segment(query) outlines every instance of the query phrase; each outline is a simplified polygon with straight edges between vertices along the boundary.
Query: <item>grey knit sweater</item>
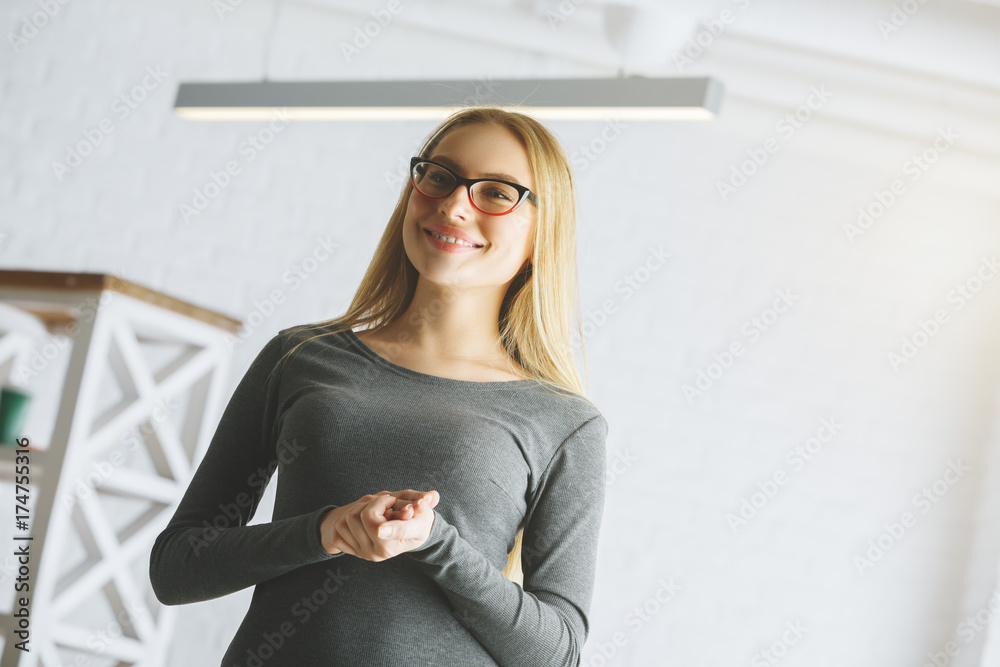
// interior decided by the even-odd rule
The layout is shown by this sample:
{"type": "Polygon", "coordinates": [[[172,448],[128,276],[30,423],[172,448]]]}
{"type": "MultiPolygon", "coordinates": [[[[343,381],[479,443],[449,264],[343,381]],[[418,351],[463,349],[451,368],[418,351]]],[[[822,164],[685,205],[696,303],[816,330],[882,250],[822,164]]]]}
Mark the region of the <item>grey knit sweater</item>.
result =
{"type": "Polygon", "coordinates": [[[377,354],[349,330],[321,336],[303,344],[268,377],[282,355],[300,341],[333,327],[301,332],[283,329],[265,345],[235,390],[206,453],[173,517],[152,546],[149,573],[156,597],[167,606],[200,602],[255,586],[250,607],[224,657],[222,667],[577,666],[588,633],[599,533],[604,506],[607,421],[592,402],[536,380],[475,382],[433,376],[399,366],[377,354]],[[319,524],[326,511],[380,491],[408,488],[441,493],[429,539],[420,548],[377,563],[342,553],[331,556],[322,547],[319,524]],[[501,574],[522,523],[523,588],[501,574]],[[272,521],[249,526],[270,477],[278,472],[272,521]]]}

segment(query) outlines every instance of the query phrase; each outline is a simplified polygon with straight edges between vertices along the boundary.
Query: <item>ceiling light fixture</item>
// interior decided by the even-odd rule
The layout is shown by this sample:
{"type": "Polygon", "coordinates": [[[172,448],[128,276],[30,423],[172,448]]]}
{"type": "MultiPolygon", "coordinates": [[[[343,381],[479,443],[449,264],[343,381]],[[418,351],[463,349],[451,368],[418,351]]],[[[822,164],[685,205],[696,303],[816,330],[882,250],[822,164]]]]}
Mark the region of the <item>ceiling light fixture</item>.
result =
{"type": "Polygon", "coordinates": [[[723,90],[722,82],[706,77],[683,77],[663,78],[632,75],[626,77],[577,79],[460,80],[325,81],[181,83],[175,101],[175,114],[182,118],[199,121],[248,121],[282,119],[300,121],[440,120],[462,107],[484,104],[495,105],[521,112],[541,120],[601,120],[614,119],[638,121],[711,120],[718,112],[723,90]]]}

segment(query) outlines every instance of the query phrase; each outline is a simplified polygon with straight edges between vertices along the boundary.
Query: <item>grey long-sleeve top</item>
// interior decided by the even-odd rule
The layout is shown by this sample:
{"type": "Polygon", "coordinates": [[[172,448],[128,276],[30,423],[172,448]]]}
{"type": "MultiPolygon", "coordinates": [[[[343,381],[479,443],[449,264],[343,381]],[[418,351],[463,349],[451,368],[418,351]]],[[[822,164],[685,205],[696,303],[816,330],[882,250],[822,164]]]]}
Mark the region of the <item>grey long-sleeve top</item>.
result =
{"type": "Polygon", "coordinates": [[[607,421],[592,402],[536,380],[476,382],[432,376],[394,364],[369,348],[350,330],[326,334],[303,344],[268,377],[282,355],[300,341],[333,327],[302,332],[284,328],[265,345],[235,390],[206,453],[171,520],[152,546],[149,575],[158,600],[169,605],[195,603],[255,586],[249,609],[223,659],[223,667],[577,666],[588,631],[599,533],[604,506],[607,421]],[[419,548],[380,562],[324,551],[319,525],[325,512],[370,494],[407,488],[441,493],[429,539],[419,548]],[[273,472],[278,472],[272,521],[248,526],[273,472]],[[522,524],[523,588],[501,574],[522,524]]]}

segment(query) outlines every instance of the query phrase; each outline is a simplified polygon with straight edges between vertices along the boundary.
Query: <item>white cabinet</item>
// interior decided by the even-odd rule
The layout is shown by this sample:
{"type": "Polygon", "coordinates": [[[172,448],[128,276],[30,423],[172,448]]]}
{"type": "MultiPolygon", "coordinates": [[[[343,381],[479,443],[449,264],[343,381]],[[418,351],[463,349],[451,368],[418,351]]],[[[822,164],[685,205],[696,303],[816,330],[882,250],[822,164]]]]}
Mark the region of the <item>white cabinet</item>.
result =
{"type": "MultiPolygon", "coordinates": [[[[110,275],[0,270],[0,302],[33,314],[43,323],[49,337],[33,349],[13,325],[0,341],[0,381],[29,386],[39,369],[62,360],[66,370],[60,392],[35,395],[31,408],[46,398],[55,406],[51,437],[44,443],[32,438],[29,455],[30,522],[26,530],[10,524],[0,531],[1,551],[13,551],[11,545],[28,544],[29,593],[16,593],[13,607],[0,616],[4,640],[0,667],[59,667],[78,664],[162,665],[172,633],[176,609],[159,604],[147,579],[150,548],[171,517],[209,443],[225,405],[229,359],[241,322],[110,275]],[[28,596],[29,652],[17,650],[18,598],[28,596]]],[[[14,506],[14,447],[0,447],[1,503],[14,506]]],[[[8,561],[1,578],[8,597],[19,569],[8,561]]]]}

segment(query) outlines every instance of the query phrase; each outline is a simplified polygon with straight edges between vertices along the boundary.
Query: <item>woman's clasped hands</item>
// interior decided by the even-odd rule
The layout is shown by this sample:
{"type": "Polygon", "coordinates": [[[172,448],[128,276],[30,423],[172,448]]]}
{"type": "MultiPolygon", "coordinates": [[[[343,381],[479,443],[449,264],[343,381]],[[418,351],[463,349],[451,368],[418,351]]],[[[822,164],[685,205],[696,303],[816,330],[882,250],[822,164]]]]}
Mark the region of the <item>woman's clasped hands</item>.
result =
{"type": "Polygon", "coordinates": [[[439,502],[440,496],[437,491],[422,492],[408,489],[392,493],[383,490],[376,494],[368,494],[349,504],[333,509],[324,516],[320,528],[323,547],[330,554],[345,553],[377,563],[422,546],[428,539],[435,517],[433,509],[439,502]]]}

